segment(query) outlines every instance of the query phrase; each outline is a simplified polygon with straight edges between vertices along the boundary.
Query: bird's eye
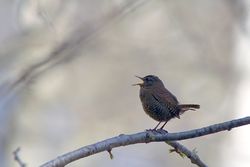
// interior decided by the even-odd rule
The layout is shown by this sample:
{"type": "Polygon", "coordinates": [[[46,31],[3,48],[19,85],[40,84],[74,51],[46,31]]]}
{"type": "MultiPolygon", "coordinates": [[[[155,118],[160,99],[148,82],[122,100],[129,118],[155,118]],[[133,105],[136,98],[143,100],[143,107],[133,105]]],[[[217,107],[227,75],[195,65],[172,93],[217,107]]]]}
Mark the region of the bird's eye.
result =
{"type": "Polygon", "coordinates": [[[148,82],[152,81],[152,78],[147,77],[146,79],[145,77],[145,81],[148,82]]]}

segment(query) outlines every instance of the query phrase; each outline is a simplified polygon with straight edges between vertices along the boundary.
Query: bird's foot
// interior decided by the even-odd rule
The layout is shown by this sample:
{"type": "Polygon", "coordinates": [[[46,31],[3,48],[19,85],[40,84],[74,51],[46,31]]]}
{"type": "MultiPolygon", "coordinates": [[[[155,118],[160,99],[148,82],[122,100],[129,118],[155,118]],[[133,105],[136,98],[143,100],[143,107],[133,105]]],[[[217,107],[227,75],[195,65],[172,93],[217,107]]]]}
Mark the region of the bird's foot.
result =
{"type": "Polygon", "coordinates": [[[160,134],[164,134],[168,133],[168,131],[164,129],[160,129],[162,128],[158,129],[157,128],[157,132],[162,133],[160,134]]]}
{"type": "Polygon", "coordinates": [[[147,129],[144,131],[148,132],[149,131],[153,131],[154,132],[158,130],[154,129],[147,129]]]}

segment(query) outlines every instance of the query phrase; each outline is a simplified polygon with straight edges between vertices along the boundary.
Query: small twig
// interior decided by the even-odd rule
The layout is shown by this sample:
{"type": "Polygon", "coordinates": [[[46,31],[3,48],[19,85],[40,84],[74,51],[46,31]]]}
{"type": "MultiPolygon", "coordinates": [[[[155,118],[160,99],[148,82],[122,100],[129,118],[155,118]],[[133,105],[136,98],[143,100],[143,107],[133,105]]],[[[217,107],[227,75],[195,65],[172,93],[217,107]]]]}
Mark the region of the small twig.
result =
{"type": "Polygon", "coordinates": [[[184,155],[190,159],[193,164],[195,164],[200,167],[207,167],[207,166],[204,162],[203,163],[200,159],[198,155],[197,155],[195,150],[191,151],[188,149],[183,145],[175,141],[166,141],[166,143],[170,145],[170,146],[174,148],[175,149],[171,149],[171,152],[173,152],[173,151],[177,153],[182,157],[185,157],[182,155],[184,155]]]}
{"type": "Polygon", "coordinates": [[[110,158],[111,159],[115,158],[114,157],[111,151],[113,150],[111,149],[106,150],[108,151],[110,158]]]}
{"type": "MultiPolygon", "coordinates": [[[[181,156],[179,157],[185,158],[186,155],[183,153],[177,148],[171,148],[170,150],[169,148],[169,153],[171,153],[175,152],[179,155],[181,156]]],[[[170,144],[166,142],[166,143],[170,145],[170,144]]]]}
{"type": "Polygon", "coordinates": [[[117,147],[130,145],[140,143],[158,142],[162,142],[178,140],[182,140],[194,138],[203,136],[215,133],[222,131],[228,130],[245,125],[250,124],[250,116],[245,118],[237,119],[217,124],[212,125],[205,127],[188,131],[175,133],[164,133],[157,131],[149,131],[128,135],[123,134],[112,138],[101,141],[91,145],[86,146],[60,156],[40,166],[43,167],[61,167],[66,165],[72,162],[77,160],[94,154],[112,149],[117,147]]]}
{"type": "Polygon", "coordinates": [[[14,160],[18,162],[16,163],[18,163],[20,167],[26,167],[26,165],[21,159],[18,154],[20,151],[21,150],[19,146],[13,153],[14,157],[14,160]]]}

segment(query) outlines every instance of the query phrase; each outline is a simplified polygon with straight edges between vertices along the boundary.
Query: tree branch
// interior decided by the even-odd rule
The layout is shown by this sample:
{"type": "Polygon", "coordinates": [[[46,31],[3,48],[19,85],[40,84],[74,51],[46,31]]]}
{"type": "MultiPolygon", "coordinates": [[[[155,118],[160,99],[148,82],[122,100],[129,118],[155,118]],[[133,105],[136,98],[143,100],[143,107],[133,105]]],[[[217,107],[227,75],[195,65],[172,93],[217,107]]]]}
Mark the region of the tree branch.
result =
{"type": "Polygon", "coordinates": [[[195,150],[191,151],[188,149],[183,145],[175,141],[166,141],[167,144],[174,148],[174,150],[173,151],[171,150],[172,153],[174,151],[178,153],[179,154],[183,154],[189,158],[193,164],[195,164],[200,167],[207,167],[207,165],[203,162],[201,160],[197,154],[196,154],[195,150]]]}
{"type": "Polygon", "coordinates": [[[13,153],[14,157],[14,160],[18,163],[20,167],[26,167],[26,165],[21,159],[18,154],[20,151],[21,150],[19,146],[13,153]]]}
{"type": "Polygon", "coordinates": [[[117,147],[130,145],[140,143],[158,142],[167,141],[182,140],[194,138],[204,136],[210,134],[216,133],[221,131],[230,130],[233,128],[250,124],[250,116],[245,118],[237,119],[233,120],[197,129],[187,131],[183,132],[173,133],[168,133],[161,130],[155,131],[149,131],[128,135],[122,134],[118,136],[98,142],[94,144],[86,146],[60,156],[55,159],[48,162],[39,167],[62,167],[72,162],[85,157],[101,152],[110,150],[117,147]]]}

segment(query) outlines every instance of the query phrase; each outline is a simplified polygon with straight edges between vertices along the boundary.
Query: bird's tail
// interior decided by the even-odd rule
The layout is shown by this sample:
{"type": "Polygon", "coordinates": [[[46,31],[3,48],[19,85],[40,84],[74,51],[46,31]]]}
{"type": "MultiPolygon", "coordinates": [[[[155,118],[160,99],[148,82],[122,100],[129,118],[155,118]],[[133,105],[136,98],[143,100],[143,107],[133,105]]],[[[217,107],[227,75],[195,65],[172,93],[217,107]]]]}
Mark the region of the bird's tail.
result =
{"type": "Polygon", "coordinates": [[[181,104],[177,105],[179,106],[181,110],[180,113],[181,114],[185,112],[186,111],[191,110],[195,111],[195,109],[199,109],[200,107],[200,105],[196,104],[181,104]]]}

